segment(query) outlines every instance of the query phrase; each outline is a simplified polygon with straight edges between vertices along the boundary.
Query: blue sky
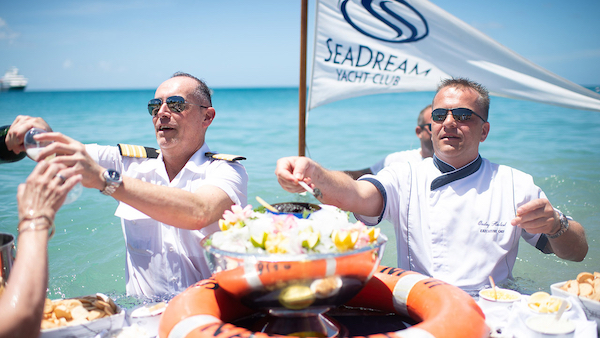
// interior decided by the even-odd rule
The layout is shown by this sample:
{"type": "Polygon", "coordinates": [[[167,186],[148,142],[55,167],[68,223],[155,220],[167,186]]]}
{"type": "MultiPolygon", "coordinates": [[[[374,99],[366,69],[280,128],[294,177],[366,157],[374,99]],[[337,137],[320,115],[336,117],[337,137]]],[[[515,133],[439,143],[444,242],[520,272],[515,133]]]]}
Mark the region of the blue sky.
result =
{"type": "MultiPolygon", "coordinates": [[[[259,87],[298,86],[300,0],[196,0],[168,1],[152,0],[86,1],[64,0],[43,1],[39,0],[0,0],[0,73],[14,65],[29,79],[29,90],[154,88],[176,71],[186,71],[206,80],[210,87],[259,87]]],[[[469,0],[432,0],[435,4],[536,64],[578,84],[600,85],[600,31],[598,21],[600,0],[515,0],[493,1],[469,0]]],[[[309,0],[309,51],[312,51],[312,38],[315,0],[309,0]]]]}

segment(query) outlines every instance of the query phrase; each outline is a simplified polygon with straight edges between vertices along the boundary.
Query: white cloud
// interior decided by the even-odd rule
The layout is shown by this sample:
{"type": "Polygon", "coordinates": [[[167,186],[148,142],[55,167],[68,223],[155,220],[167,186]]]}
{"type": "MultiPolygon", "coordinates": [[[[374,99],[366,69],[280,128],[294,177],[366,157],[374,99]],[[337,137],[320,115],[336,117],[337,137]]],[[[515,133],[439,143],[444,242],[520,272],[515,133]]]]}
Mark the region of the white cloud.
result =
{"type": "Polygon", "coordinates": [[[73,62],[69,59],[66,59],[63,63],[63,69],[69,69],[73,66],[73,62]]]}
{"type": "Polygon", "coordinates": [[[53,9],[50,13],[54,15],[83,16],[94,15],[104,15],[114,13],[121,13],[131,11],[137,11],[149,8],[156,8],[162,5],[161,1],[156,2],[148,1],[142,1],[138,0],[134,1],[120,1],[108,2],[99,0],[97,1],[73,2],[70,6],[65,8],[53,9]]]}
{"type": "Polygon", "coordinates": [[[98,64],[99,68],[104,71],[110,71],[111,69],[112,68],[110,63],[106,61],[100,61],[98,64]]]}
{"type": "Polygon", "coordinates": [[[20,34],[11,30],[6,22],[3,18],[0,18],[0,40],[8,40],[9,43],[12,43],[20,34]]]}

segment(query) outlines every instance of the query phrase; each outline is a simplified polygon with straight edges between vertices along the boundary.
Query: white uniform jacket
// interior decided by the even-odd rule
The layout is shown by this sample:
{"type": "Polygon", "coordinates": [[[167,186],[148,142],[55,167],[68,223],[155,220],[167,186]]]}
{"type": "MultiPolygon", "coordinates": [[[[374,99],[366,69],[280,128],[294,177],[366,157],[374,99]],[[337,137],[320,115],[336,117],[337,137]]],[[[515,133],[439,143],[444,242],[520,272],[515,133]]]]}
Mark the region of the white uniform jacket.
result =
{"type": "MultiPolygon", "coordinates": [[[[200,230],[183,230],[157,221],[124,203],[120,202],[115,213],[121,220],[126,246],[126,271],[127,275],[126,290],[128,295],[145,296],[150,297],[160,295],[179,293],[196,282],[211,276],[210,272],[204,258],[200,242],[204,237],[219,229],[216,222],[200,230]]],[[[248,175],[240,163],[209,159],[204,154],[210,151],[206,143],[191,158],[174,179],[170,182],[161,155],[156,158],[134,158],[121,156],[118,148],[110,146],[87,145],[86,150],[101,166],[119,171],[121,175],[135,178],[153,184],[179,188],[194,193],[201,185],[210,185],[219,187],[229,196],[234,203],[243,206],[247,205],[247,187],[248,175]]]]}
{"type": "Polygon", "coordinates": [[[512,271],[516,258],[520,236],[542,251],[548,242],[546,236],[531,234],[509,223],[516,215],[516,208],[532,200],[546,197],[542,190],[535,185],[531,176],[515,169],[482,159],[480,167],[470,175],[445,184],[432,190],[431,186],[434,179],[444,175],[435,165],[431,157],[420,163],[407,163],[395,164],[382,170],[378,175],[366,175],[361,178],[371,181],[381,192],[385,202],[384,211],[378,219],[356,215],[357,219],[371,225],[379,223],[383,217],[394,225],[397,239],[397,260],[400,268],[416,271],[450,283],[470,292],[481,289],[487,284],[490,276],[499,282],[512,277],[512,271]]]}

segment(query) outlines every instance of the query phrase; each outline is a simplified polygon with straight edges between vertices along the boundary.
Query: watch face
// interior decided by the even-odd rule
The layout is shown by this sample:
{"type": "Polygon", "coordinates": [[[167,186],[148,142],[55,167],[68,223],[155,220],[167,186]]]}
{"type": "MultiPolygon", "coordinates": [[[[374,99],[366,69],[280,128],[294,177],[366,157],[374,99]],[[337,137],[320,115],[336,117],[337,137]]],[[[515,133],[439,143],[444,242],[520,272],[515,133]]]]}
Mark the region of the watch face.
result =
{"type": "Polygon", "coordinates": [[[118,172],[114,170],[108,170],[108,175],[112,181],[118,181],[120,180],[120,176],[119,172],[118,172]]]}

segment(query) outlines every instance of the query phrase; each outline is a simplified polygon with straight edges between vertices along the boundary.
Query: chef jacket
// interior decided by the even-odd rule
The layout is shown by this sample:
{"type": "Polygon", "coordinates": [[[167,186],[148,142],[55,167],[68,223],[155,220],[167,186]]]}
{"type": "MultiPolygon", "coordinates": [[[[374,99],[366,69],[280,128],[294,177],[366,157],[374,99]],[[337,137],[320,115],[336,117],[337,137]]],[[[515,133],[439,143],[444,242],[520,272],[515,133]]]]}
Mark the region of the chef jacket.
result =
{"type": "Polygon", "coordinates": [[[428,158],[419,163],[398,163],[384,169],[376,175],[366,175],[361,178],[371,181],[381,191],[385,205],[382,214],[377,218],[354,215],[368,225],[375,225],[384,218],[393,224],[396,231],[398,267],[415,271],[453,284],[472,294],[487,285],[491,275],[498,282],[512,277],[512,270],[517,256],[519,237],[543,251],[548,241],[545,235],[528,233],[520,227],[511,225],[511,220],[516,217],[516,208],[530,201],[546,197],[542,190],[535,185],[531,176],[513,168],[492,163],[478,156],[480,166],[464,177],[445,182],[432,189],[432,184],[437,177],[444,178],[450,176],[442,173],[434,163],[433,158],[428,158]]]}

